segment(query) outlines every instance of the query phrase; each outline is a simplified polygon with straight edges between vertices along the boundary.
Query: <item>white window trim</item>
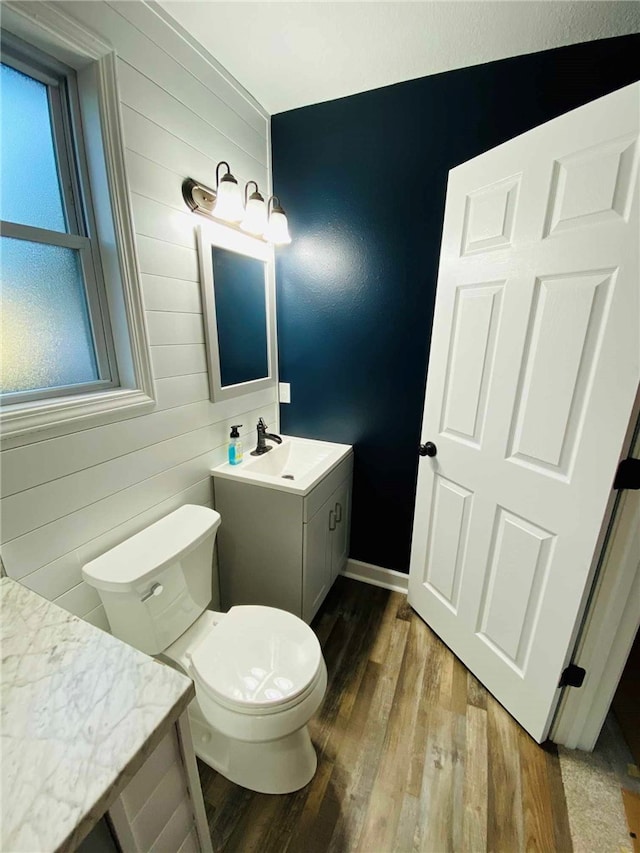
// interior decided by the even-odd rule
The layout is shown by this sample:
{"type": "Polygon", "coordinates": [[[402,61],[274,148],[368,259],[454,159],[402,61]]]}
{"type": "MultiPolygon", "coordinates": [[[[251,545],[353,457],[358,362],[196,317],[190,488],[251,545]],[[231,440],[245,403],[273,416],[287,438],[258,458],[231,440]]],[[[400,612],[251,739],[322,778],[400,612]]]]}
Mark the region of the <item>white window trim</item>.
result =
{"type": "Polygon", "coordinates": [[[4,406],[0,412],[3,447],[15,446],[146,413],[155,406],[155,394],[133,225],[124,157],[124,147],[117,82],[117,59],[112,47],[59,9],[54,2],[6,0],[2,5],[3,28],[75,68],[77,72],[92,194],[96,208],[110,203],[111,217],[97,215],[98,234],[121,384],[120,388],[4,406]],[[94,156],[98,146],[103,156],[94,156]]]}
{"type": "Polygon", "coordinates": [[[36,79],[47,89],[54,148],[58,163],[61,205],[65,216],[66,230],[35,226],[22,220],[12,221],[0,220],[0,230],[3,236],[41,245],[61,247],[74,251],[82,270],[86,311],[92,338],[88,348],[93,350],[96,375],[83,383],[35,388],[19,388],[3,395],[2,404],[6,406],[85,393],[106,391],[120,386],[108,307],[88,176],[76,75],[73,69],[4,30],[2,34],[3,60],[18,71],[36,79]]]}

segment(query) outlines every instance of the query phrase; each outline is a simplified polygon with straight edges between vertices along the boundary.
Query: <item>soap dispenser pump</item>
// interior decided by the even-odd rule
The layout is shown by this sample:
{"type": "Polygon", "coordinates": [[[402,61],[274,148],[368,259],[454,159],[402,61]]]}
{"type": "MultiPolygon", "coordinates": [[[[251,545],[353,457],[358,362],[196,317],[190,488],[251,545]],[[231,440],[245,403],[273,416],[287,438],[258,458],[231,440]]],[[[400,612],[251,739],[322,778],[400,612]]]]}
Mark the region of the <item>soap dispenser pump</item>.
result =
{"type": "Polygon", "coordinates": [[[234,465],[241,464],[243,457],[243,448],[238,429],[243,425],[233,425],[231,428],[228,450],[228,460],[229,464],[234,465]]]}

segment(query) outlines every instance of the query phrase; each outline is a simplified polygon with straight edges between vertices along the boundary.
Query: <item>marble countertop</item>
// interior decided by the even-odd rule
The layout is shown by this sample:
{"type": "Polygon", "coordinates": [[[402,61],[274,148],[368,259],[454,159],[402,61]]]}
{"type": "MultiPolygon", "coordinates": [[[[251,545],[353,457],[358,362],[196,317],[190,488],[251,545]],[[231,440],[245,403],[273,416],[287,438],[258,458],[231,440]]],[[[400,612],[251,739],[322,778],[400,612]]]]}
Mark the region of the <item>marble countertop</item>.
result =
{"type": "Polygon", "coordinates": [[[0,578],[2,663],[0,673],[2,700],[1,734],[2,788],[0,850],[15,853],[19,851],[71,851],[93,827],[191,700],[195,692],[191,680],[69,613],[8,578],[0,578]]]}

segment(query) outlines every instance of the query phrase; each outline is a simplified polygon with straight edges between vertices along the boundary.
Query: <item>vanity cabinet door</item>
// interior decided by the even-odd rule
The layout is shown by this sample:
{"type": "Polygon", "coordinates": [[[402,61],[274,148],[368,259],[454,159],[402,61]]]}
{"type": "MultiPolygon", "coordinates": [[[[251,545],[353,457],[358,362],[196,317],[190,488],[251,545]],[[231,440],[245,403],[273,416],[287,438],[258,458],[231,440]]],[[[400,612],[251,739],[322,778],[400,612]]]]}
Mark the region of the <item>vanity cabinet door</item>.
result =
{"type": "Polygon", "coordinates": [[[350,534],[351,488],[351,479],[344,481],[331,498],[334,502],[335,528],[332,532],[331,557],[331,583],[333,583],[344,567],[348,558],[350,534]]]}
{"type": "MultiPolygon", "coordinates": [[[[125,853],[188,853],[212,853],[212,848],[187,711],[185,710],[109,808],[108,815],[118,843],[117,849],[125,853]]],[[[85,853],[95,853],[100,847],[87,845],[85,853]]]]}
{"type": "Polygon", "coordinates": [[[303,574],[302,591],[303,589],[302,617],[306,622],[310,622],[327,594],[332,581],[331,571],[332,567],[332,530],[335,526],[335,513],[331,496],[322,506],[308,523],[304,524],[303,574]]]}
{"type": "Polygon", "coordinates": [[[308,623],[312,619],[336,578],[347,562],[349,543],[351,483],[350,478],[341,483],[304,527],[303,580],[303,617],[308,623]]]}

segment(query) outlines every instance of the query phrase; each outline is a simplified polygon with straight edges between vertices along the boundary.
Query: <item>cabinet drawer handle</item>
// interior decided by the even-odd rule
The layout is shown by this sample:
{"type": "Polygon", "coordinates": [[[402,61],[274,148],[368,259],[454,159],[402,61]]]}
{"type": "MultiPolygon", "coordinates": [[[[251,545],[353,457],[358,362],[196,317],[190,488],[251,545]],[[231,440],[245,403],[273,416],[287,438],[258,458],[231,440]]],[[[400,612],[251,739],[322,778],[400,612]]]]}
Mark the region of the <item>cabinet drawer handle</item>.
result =
{"type": "Polygon", "coordinates": [[[337,502],[336,505],[335,509],[336,515],[336,523],[340,523],[342,519],[342,508],[341,503],[337,502]]]}
{"type": "Polygon", "coordinates": [[[336,528],[336,517],[334,511],[335,510],[330,510],[329,517],[329,530],[333,532],[336,528]]]}

